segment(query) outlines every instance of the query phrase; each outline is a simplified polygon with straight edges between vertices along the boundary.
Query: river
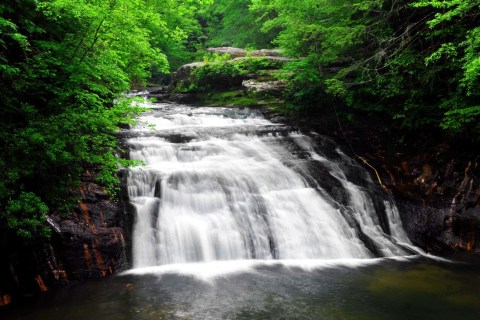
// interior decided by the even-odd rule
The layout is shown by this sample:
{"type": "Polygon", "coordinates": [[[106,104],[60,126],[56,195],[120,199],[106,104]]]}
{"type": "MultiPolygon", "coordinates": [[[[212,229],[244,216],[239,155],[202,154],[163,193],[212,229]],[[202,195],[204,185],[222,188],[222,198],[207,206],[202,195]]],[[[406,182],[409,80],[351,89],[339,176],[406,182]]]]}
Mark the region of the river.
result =
{"type": "Polygon", "coordinates": [[[129,157],[145,163],[129,171],[126,186],[135,217],[132,244],[132,269],[103,281],[95,281],[59,290],[39,300],[27,310],[16,310],[8,315],[20,319],[480,319],[480,272],[477,264],[452,262],[429,256],[410,242],[403,228],[399,213],[392,198],[373,181],[369,173],[328,138],[312,132],[305,134],[285,125],[271,123],[254,109],[195,107],[173,104],[146,104],[150,109],[129,132],[129,157]]]}

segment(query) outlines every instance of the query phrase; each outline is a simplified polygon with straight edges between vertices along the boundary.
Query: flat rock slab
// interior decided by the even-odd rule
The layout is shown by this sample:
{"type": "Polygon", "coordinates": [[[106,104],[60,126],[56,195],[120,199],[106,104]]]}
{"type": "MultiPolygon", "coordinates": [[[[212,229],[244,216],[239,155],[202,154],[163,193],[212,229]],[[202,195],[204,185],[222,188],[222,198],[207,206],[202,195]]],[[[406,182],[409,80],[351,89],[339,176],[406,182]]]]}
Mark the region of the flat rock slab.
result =
{"type": "Polygon", "coordinates": [[[280,57],[282,54],[282,50],[278,49],[263,49],[250,51],[250,52],[244,49],[232,47],[214,47],[206,49],[209,53],[226,54],[230,54],[233,58],[238,57],[244,57],[249,54],[253,57],[280,57]]]}
{"type": "MultiPolygon", "coordinates": [[[[293,61],[297,60],[288,57],[274,56],[254,56],[250,58],[257,59],[262,59],[260,58],[267,59],[273,61],[286,62],[293,61]]],[[[234,58],[233,61],[239,61],[249,59],[249,57],[236,57],[238,58],[234,58]]]]}
{"type": "Polygon", "coordinates": [[[286,82],[282,80],[272,81],[258,81],[253,79],[251,80],[247,80],[243,81],[242,85],[249,93],[262,94],[268,93],[269,94],[278,95],[282,93],[287,87],[286,82]]]}
{"type": "Polygon", "coordinates": [[[236,48],[232,47],[216,47],[212,48],[208,48],[207,51],[210,53],[224,54],[228,54],[232,56],[233,57],[242,57],[246,56],[247,52],[245,49],[236,48]]]}

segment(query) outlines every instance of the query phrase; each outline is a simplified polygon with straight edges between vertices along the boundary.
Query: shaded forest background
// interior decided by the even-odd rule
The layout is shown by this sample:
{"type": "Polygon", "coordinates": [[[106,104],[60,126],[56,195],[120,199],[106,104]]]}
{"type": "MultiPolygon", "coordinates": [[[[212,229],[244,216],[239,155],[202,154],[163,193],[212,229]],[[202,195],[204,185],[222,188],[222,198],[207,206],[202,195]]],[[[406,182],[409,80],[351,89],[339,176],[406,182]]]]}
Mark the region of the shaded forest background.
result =
{"type": "Polygon", "coordinates": [[[49,236],[48,214],[55,213],[68,215],[77,201],[74,190],[79,186],[82,173],[94,169],[97,181],[114,195],[119,183],[117,172],[119,167],[136,164],[115,157],[119,151],[115,132],[122,126],[130,123],[141,110],[133,106],[124,93],[134,87],[144,86],[153,74],[168,74],[183,64],[203,58],[206,48],[213,46],[232,46],[250,49],[281,48],[287,56],[299,59],[287,64],[278,76],[289,84],[285,95],[285,112],[321,115],[323,109],[334,108],[341,121],[359,125],[367,118],[378,123],[396,145],[406,147],[422,137],[466,144],[478,143],[480,130],[480,3],[476,0],[374,0],[368,1],[320,0],[75,0],[12,0],[0,5],[0,91],[2,99],[0,113],[0,243],[18,239],[30,241],[49,236]]]}

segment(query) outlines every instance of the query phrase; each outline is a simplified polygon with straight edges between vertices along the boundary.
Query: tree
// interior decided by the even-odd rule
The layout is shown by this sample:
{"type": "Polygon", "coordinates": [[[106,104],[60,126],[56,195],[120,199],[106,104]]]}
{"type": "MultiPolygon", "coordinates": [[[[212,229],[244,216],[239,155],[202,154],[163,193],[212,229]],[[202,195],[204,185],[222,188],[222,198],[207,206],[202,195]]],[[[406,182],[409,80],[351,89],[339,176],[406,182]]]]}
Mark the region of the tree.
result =
{"type": "Polygon", "coordinates": [[[203,14],[208,35],[207,45],[212,46],[230,46],[255,49],[268,48],[272,48],[272,41],[279,31],[275,28],[262,33],[262,24],[265,19],[257,12],[250,10],[251,0],[216,0],[212,6],[203,14]]]}
{"type": "Polygon", "coordinates": [[[292,2],[281,0],[252,0],[252,9],[257,12],[264,12],[264,17],[276,13],[264,23],[263,30],[280,27],[281,31],[275,41],[292,56],[306,58],[301,61],[292,63],[286,68],[285,77],[291,84],[290,98],[296,106],[315,104],[315,97],[322,99],[334,97],[350,108],[349,114],[361,111],[389,121],[394,127],[405,131],[446,129],[449,134],[472,133],[480,129],[478,125],[480,117],[478,83],[479,75],[479,3],[475,0],[420,0],[416,2],[383,0],[363,1],[322,1],[304,0],[292,2]]]}
{"type": "Polygon", "coordinates": [[[196,5],[207,1],[116,0],[15,0],[0,4],[1,17],[0,21],[0,63],[1,81],[0,90],[4,105],[0,111],[0,229],[10,231],[25,239],[46,235],[46,214],[56,212],[67,215],[76,201],[73,191],[79,186],[81,174],[88,168],[95,168],[97,181],[113,193],[119,182],[116,175],[118,168],[131,163],[115,157],[118,150],[115,134],[120,125],[130,123],[139,109],[132,106],[120,96],[134,84],[144,84],[152,71],[169,72],[169,66],[165,51],[177,41],[181,47],[184,32],[169,20],[174,12],[177,19],[186,15],[192,16],[196,5]]]}

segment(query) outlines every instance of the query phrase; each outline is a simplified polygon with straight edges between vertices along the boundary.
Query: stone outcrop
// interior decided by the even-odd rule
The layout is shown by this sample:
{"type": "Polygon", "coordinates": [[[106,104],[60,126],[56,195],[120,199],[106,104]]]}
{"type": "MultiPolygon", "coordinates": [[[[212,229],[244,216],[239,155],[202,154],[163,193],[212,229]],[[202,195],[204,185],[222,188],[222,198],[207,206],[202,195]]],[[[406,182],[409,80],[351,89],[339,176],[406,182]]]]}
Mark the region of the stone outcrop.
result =
{"type": "MultiPolygon", "coordinates": [[[[191,87],[206,87],[218,90],[227,90],[231,88],[242,87],[242,83],[246,80],[257,79],[262,75],[263,70],[250,74],[236,73],[228,74],[228,73],[202,77],[201,80],[195,79],[195,70],[203,67],[207,65],[225,64],[232,63],[240,63],[249,59],[261,59],[271,61],[270,65],[265,64],[265,69],[279,69],[284,63],[295,60],[291,58],[281,56],[281,51],[274,49],[264,49],[248,52],[246,50],[232,47],[221,47],[217,48],[209,48],[208,51],[212,53],[222,54],[226,54],[230,55],[232,59],[222,62],[196,62],[187,64],[180,67],[173,75],[171,87],[180,92],[189,91],[191,87]]],[[[279,88],[282,82],[273,82],[262,86],[248,81],[244,87],[247,87],[247,91],[255,91],[257,87],[259,91],[267,91],[269,87],[274,92],[274,88],[279,88]]],[[[172,96],[170,100],[184,102],[177,99],[178,96],[172,96]]],[[[261,80],[255,82],[258,83],[263,81],[261,80]]]]}
{"type": "Polygon", "coordinates": [[[403,218],[406,229],[413,241],[427,250],[434,252],[451,251],[480,254],[480,168],[479,163],[480,155],[471,160],[456,158],[445,161],[449,157],[438,153],[432,155],[424,154],[410,158],[404,158],[393,166],[384,166],[389,175],[388,184],[397,196],[399,206],[402,208],[403,218]]]}
{"type": "Polygon", "coordinates": [[[282,92],[287,88],[286,82],[282,80],[276,80],[264,81],[261,79],[249,79],[251,80],[246,80],[242,82],[242,86],[248,95],[260,96],[271,95],[276,97],[281,96],[282,92]]]}
{"type": "Polygon", "coordinates": [[[274,57],[279,57],[282,55],[282,51],[278,49],[262,49],[258,50],[248,51],[244,49],[232,47],[216,47],[212,48],[207,48],[207,52],[211,53],[222,54],[229,54],[232,58],[243,57],[249,55],[253,57],[263,57],[267,56],[274,57]]]}
{"type": "Polygon", "coordinates": [[[275,49],[261,49],[259,50],[255,50],[251,52],[251,55],[254,57],[260,57],[264,56],[275,57],[281,57],[283,52],[281,51],[283,50],[275,49]]]}
{"type": "Polygon", "coordinates": [[[405,230],[414,244],[432,253],[442,255],[480,255],[480,163],[479,144],[467,145],[461,141],[447,141],[448,137],[430,136],[415,140],[416,144],[411,143],[403,149],[391,141],[392,137],[386,133],[381,122],[364,117],[358,118],[356,124],[341,121],[341,128],[334,108],[329,104],[309,109],[295,116],[285,117],[270,110],[264,114],[274,122],[278,116],[280,122],[299,127],[304,132],[314,131],[334,138],[339,144],[343,144],[343,150],[350,153],[352,157],[360,156],[368,161],[365,167],[378,182],[377,173],[385,187],[394,197],[399,208],[405,230]]]}
{"type": "Polygon", "coordinates": [[[207,52],[211,53],[222,54],[227,54],[231,56],[232,58],[237,57],[242,57],[246,56],[247,52],[247,50],[238,48],[230,47],[217,47],[213,48],[209,48],[208,47],[207,52]]]}
{"type": "Polygon", "coordinates": [[[273,62],[287,62],[296,60],[288,57],[274,56],[254,56],[252,57],[238,57],[233,59],[232,61],[240,61],[248,59],[260,59],[260,58],[269,60],[273,62]]]}
{"type": "Polygon", "coordinates": [[[87,279],[105,277],[128,267],[127,257],[129,237],[128,232],[128,218],[119,204],[112,202],[106,192],[99,186],[93,182],[93,173],[87,173],[79,191],[81,200],[70,216],[64,217],[55,214],[48,216],[48,222],[52,227],[52,236],[48,241],[25,244],[19,241],[10,247],[2,248],[2,260],[0,264],[0,304],[7,304],[28,295],[42,293],[48,291],[53,287],[87,279]]]}
{"type": "Polygon", "coordinates": [[[193,81],[192,76],[192,72],[193,70],[203,66],[207,63],[204,62],[196,62],[188,64],[182,66],[173,74],[174,82],[180,82],[185,83],[183,84],[187,86],[190,85],[193,81]]]}

